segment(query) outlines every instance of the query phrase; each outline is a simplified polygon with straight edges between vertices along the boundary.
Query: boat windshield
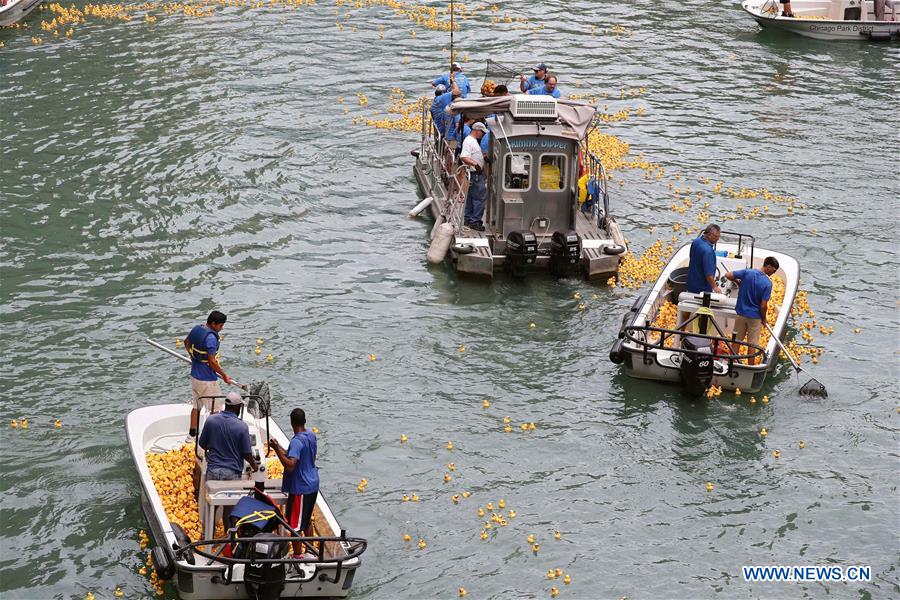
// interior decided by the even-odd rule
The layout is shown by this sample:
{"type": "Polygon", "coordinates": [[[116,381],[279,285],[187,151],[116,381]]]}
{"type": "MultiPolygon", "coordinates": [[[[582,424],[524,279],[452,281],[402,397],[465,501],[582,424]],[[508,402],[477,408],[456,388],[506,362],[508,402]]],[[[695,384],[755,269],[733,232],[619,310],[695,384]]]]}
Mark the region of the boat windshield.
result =
{"type": "Polygon", "coordinates": [[[531,156],[527,154],[511,153],[506,155],[504,174],[504,189],[509,190],[521,191],[530,189],[531,156]]]}
{"type": "Polygon", "coordinates": [[[566,167],[566,156],[562,154],[543,154],[540,160],[540,176],[539,189],[543,191],[558,191],[565,189],[566,167]]]}

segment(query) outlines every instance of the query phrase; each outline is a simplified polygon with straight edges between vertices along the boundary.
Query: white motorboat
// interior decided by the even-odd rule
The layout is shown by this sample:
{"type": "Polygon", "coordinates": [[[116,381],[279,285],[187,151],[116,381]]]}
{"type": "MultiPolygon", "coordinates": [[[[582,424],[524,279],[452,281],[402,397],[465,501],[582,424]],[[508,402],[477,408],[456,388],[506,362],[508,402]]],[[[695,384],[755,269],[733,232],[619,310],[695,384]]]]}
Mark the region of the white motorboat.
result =
{"type": "MultiPolygon", "coordinates": [[[[266,479],[264,493],[255,492],[261,485],[247,474],[244,479],[235,481],[205,481],[205,457],[195,452],[193,444],[185,444],[191,406],[187,404],[167,404],[136,409],[127,415],[126,428],[129,447],[142,487],[142,508],[156,546],[152,550],[153,565],[160,580],[170,580],[183,600],[244,599],[267,599],[309,597],[344,597],[348,595],[366,543],[365,539],[347,537],[320,492],[312,518],[313,537],[303,537],[300,533],[285,527],[281,511],[287,496],[280,492],[281,479],[266,479]],[[244,520],[230,519],[235,526],[227,531],[216,525],[216,516],[224,506],[232,507],[232,517],[247,506],[257,516],[245,525],[244,520]],[[305,552],[300,558],[290,557],[291,542],[300,540],[305,552]],[[173,476],[181,472],[181,480],[173,476]],[[198,539],[191,539],[191,530],[198,539]]],[[[255,456],[265,456],[266,433],[286,448],[289,440],[273,420],[266,418],[259,402],[251,395],[241,417],[249,426],[255,456]]],[[[207,417],[205,409],[201,413],[201,428],[207,417]]],[[[269,470],[275,471],[273,461],[269,458],[269,470]]]]}
{"type": "Polygon", "coordinates": [[[770,27],[812,38],[826,40],[863,40],[882,41],[900,38],[900,0],[790,0],[793,17],[782,16],[782,5],[776,0],[743,0],[742,7],[763,27],[770,27]],[[876,14],[876,7],[881,13],[883,5],[883,14],[876,14]]]}
{"type": "Polygon", "coordinates": [[[768,305],[767,320],[775,335],[783,339],[799,284],[799,263],[793,258],[780,252],[755,248],[754,238],[750,235],[722,231],[722,237],[737,238],[732,244],[721,241],[716,245],[717,263],[716,279],[723,293],[691,293],[684,291],[691,244],[685,245],[674,254],[649,292],[638,297],[623,319],[619,335],[610,352],[610,361],[622,365],[626,374],[636,378],[681,383],[688,394],[697,396],[713,385],[722,389],[755,392],[762,387],[768,374],[775,369],[779,355],[777,343],[764,329],[758,346],[742,342],[736,355],[732,338],[736,317],[737,286],[725,278],[725,273],[746,268],[760,268],[765,258],[771,256],[778,260],[780,269],[772,275],[773,289],[768,305]]]}
{"type": "Polygon", "coordinates": [[[42,0],[0,0],[0,27],[6,27],[14,24],[25,18],[30,13],[41,4],[42,0]]]}

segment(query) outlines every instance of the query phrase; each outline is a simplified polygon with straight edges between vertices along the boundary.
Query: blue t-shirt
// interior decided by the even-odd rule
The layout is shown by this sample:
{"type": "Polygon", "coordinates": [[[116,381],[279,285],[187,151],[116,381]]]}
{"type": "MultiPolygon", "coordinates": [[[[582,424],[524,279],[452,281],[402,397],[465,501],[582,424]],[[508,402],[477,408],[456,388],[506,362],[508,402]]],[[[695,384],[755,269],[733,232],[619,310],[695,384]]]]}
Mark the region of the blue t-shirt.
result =
{"type": "Polygon", "coordinates": [[[198,445],[207,451],[207,468],[222,468],[241,473],[243,469],[244,462],[243,455],[252,453],[248,426],[235,413],[224,411],[208,416],[198,440],[198,445]]]}
{"type": "Polygon", "coordinates": [[[483,155],[489,155],[490,141],[491,133],[487,131],[482,137],[480,141],[480,147],[483,155]]]}
{"type": "Polygon", "coordinates": [[[435,126],[442,137],[445,135],[446,123],[449,117],[444,110],[453,102],[453,97],[452,92],[448,92],[436,97],[433,101],[430,109],[435,126]]]}
{"type": "Polygon", "coordinates": [[[533,74],[525,80],[524,88],[526,92],[533,88],[539,87],[543,87],[545,80],[543,79],[539,79],[533,74]]]}
{"type": "MultiPolygon", "coordinates": [[[[459,88],[461,93],[461,97],[465,98],[470,93],[471,89],[470,83],[465,75],[461,73],[457,73],[455,77],[456,83],[459,88]]],[[[449,75],[443,75],[433,80],[433,85],[443,85],[447,88],[448,92],[451,90],[451,83],[449,75]]]]}
{"type": "Polygon", "coordinates": [[[561,94],[558,87],[554,88],[553,92],[547,92],[545,87],[542,83],[541,85],[531,88],[527,90],[526,94],[531,95],[549,95],[557,99],[561,98],[561,94]]]}
{"type": "Polygon", "coordinates": [[[688,272],[686,284],[686,290],[692,293],[711,292],[712,288],[707,281],[706,277],[710,275],[715,276],[716,272],[716,260],[715,251],[713,245],[703,237],[699,236],[693,240],[690,249],[690,254],[688,272]]]}
{"type": "Polygon", "coordinates": [[[200,381],[217,381],[217,376],[208,363],[201,362],[200,357],[205,358],[209,356],[215,356],[219,349],[219,343],[216,335],[211,332],[204,337],[202,342],[195,347],[200,350],[206,351],[207,355],[196,355],[192,354],[191,369],[191,376],[200,381]]]}
{"type": "Polygon", "coordinates": [[[317,451],[317,443],[315,435],[309,430],[296,433],[290,442],[287,452],[287,456],[298,460],[292,472],[285,471],[282,482],[282,492],[297,495],[308,494],[319,491],[319,477],[315,462],[317,451]]]}
{"type": "Polygon", "coordinates": [[[771,295],[772,287],[771,279],[763,272],[753,269],[744,269],[733,272],[734,277],[741,281],[735,310],[738,315],[748,318],[761,319],[760,302],[768,301],[771,295]]]}

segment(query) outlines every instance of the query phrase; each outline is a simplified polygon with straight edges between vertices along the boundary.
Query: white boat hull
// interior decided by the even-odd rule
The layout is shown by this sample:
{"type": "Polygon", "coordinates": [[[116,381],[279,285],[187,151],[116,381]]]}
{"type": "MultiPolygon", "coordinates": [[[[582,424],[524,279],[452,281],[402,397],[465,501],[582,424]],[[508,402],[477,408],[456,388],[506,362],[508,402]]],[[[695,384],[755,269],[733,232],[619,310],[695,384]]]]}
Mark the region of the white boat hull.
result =
{"type": "Polygon", "coordinates": [[[0,8],[0,27],[6,27],[15,24],[23,19],[42,3],[43,0],[15,0],[0,8]]]}
{"type": "MultiPolygon", "coordinates": [[[[792,18],[784,17],[773,11],[774,0],[745,0],[741,7],[748,13],[763,27],[770,27],[814,39],[838,41],[861,41],[893,39],[900,38],[900,21],[875,20],[873,12],[867,13],[868,19],[858,20],[847,20],[826,18],[833,14],[828,6],[830,3],[824,0],[795,0],[791,2],[792,10],[801,17],[806,16],[819,18],[792,18]]],[[[871,12],[871,2],[866,2],[871,12]]]]}
{"type": "MultiPolygon", "coordinates": [[[[634,378],[676,383],[681,382],[680,357],[678,352],[661,348],[648,348],[621,338],[621,331],[620,338],[616,343],[610,357],[614,362],[621,363],[626,374],[634,378]],[[614,352],[619,358],[613,358],[614,352]]],[[[725,390],[733,390],[739,388],[744,392],[755,392],[762,389],[768,374],[776,368],[779,350],[774,339],[770,339],[765,348],[764,359],[758,364],[751,365],[719,359],[714,361],[714,374],[710,385],[718,386],[725,390]]],[[[660,305],[667,302],[669,276],[678,268],[687,266],[690,249],[689,244],[679,249],[666,266],[650,291],[638,301],[623,321],[623,332],[627,326],[645,326],[651,324],[660,305]]],[[[780,262],[780,268],[777,275],[785,281],[784,297],[780,306],[773,330],[780,340],[784,337],[790,312],[799,284],[799,264],[791,257],[781,253],[757,248],[754,253],[754,267],[760,267],[765,257],[772,256],[780,262]]],[[[718,258],[717,279],[721,280],[726,271],[746,266],[734,264],[735,259],[718,258]]],[[[734,254],[738,246],[719,242],[717,249],[726,250],[734,254]]],[[[732,296],[737,297],[734,289],[732,296]]]]}
{"type": "MultiPolygon", "coordinates": [[[[226,581],[227,564],[197,556],[194,565],[185,560],[176,560],[172,548],[177,542],[175,531],[166,514],[152,478],[145,456],[147,452],[172,450],[181,446],[186,435],[191,407],[187,404],[171,404],[145,407],[132,411],[125,420],[129,447],[142,487],[141,505],[154,541],[166,552],[170,562],[176,567],[172,583],[183,600],[205,600],[244,599],[249,597],[239,568],[230,574],[231,582],[226,581]]],[[[357,569],[361,563],[360,558],[352,558],[347,561],[316,563],[305,566],[303,572],[289,575],[280,598],[343,597],[348,595],[357,569]]],[[[321,492],[317,498],[316,512],[324,520],[323,527],[338,535],[342,530],[321,492]]],[[[257,446],[261,448],[264,425],[246,411],[243,418],[251,428],[251,435],[256,431],[257,446]]],[[[270,420],[267,433],[285,447],[290,442],[274,421],[270,420]]],[[[273,489],[281,480],[271,480],[273,489]]]]}

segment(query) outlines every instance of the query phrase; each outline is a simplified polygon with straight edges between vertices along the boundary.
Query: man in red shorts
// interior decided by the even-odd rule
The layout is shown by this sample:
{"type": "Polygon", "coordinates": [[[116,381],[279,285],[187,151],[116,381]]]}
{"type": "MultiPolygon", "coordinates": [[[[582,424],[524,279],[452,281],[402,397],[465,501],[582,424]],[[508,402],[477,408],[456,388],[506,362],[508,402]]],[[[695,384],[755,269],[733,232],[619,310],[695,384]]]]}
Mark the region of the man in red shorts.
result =
{"type": "MultiPolygon", "coordinates": [[[[282,491],[288,494],[286,517],[291,527],[307,536],[313,535],[310,523],[319,488],[319,477],[315,462],[317,451],[317,443],[315,434],[305,429],[306,421],[305,411],[297,407],[291,413],[290,417],[294,435],[286,452],[275,439],[269,439],[269,445],[276,453],[284,468],[282,491]]],[[[302,555],[302,544],[298,541],[292,542],[294,556],[302,555]]]]}

